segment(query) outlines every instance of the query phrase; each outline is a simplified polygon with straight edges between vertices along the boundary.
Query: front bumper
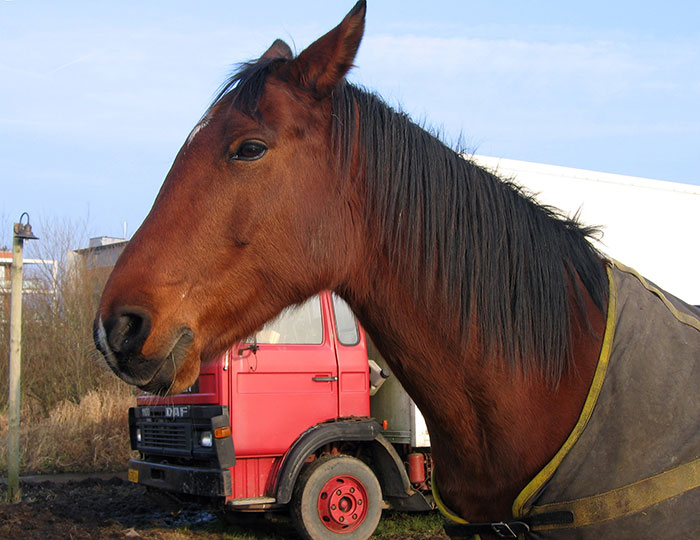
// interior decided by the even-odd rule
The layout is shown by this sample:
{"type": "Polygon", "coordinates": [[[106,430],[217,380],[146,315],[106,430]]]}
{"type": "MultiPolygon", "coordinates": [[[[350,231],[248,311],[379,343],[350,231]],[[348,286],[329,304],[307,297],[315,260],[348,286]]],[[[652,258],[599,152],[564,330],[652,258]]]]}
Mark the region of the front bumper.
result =
{"type": "Polygon", "coordinates": [[[194,496],[217,497],[227,497],[232,495],[231,473],[230,469],[207,469],[156,463],[131,459],[128,465],[128,476],[130,481],[140,484],[160,489],[194,496]]]}

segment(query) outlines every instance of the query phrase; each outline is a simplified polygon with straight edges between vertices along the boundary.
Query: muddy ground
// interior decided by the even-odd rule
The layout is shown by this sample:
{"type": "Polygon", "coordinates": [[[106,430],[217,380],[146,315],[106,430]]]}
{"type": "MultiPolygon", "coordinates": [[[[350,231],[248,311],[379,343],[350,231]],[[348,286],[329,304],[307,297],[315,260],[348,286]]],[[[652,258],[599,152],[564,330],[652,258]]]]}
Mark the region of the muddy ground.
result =
{"type": "MultiPolygon", "coordinates": [[[[14,505],[6,504],[6,486],[0,483],[0,540],[50,540],[55,539],[78,540],[154,539],[163,540],[232,540],[236,539],[259,540],[298,539],[285,513],[254,517],[250,523],[229,524],[217,511],[199,505],[181,503],[149,493],[145,487],[129,483],[119,478],[105,479],[87,479],[62,483],[52,482],[40,482],[22,483],[22,503],[14,505]]],[[[434,540],[445,538],[435,517],[421,518],[417,525],[415,516],[394,514],[388,516],[379,527],[377,538],[389,539],[434,540]]]]}

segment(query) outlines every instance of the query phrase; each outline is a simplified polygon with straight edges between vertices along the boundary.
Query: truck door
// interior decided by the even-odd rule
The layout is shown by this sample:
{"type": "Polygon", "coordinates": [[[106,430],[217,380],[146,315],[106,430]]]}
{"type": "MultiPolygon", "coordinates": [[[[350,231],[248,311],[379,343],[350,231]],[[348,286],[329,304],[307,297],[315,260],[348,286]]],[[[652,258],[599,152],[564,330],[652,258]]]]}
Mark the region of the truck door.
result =
{"type": "Polygon", "coordinates": [[[338,296],[331,294],[334,317],[336,338],[336,351],[339,369],[339,416],[369,416],[370,412],[368,369],[368,358],[365,334],[361,329],[348,305],[338,296]]]}
{"type": "Polygon", "coordinates": [[[318,423],[338,416],[338,371],[329,314],[328,301],[324,292],[324,297],[315,296],[302,305],[285,310],[279,317],[265,325],[255,336],[256,340],[248,339],[231,352],[232,397],[231,402],[231,416],[235,449],[238,456],[282,455],[304,430],[318,423]]]}

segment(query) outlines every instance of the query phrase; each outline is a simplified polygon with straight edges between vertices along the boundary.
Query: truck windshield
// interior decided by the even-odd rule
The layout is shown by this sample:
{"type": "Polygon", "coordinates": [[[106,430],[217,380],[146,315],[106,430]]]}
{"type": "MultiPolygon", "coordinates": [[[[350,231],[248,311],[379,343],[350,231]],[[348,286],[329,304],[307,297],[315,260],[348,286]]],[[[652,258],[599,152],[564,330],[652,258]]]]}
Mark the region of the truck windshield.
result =
{"type": "Polygon", "coordinates": [[[321,344],[323,340],[323,333],[320,298],[319,296],[314,296],[302,304],[287,308],[274,319],[265,324],[255,335],[258,344],[321,344]]]}

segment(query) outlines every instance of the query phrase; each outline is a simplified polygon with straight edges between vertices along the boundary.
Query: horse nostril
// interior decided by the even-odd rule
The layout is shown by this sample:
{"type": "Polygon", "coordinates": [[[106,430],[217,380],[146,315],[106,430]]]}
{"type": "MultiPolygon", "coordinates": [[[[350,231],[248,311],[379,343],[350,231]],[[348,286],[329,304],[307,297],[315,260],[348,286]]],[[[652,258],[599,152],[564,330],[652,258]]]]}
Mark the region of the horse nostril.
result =
{"type": "Polygon", "coordinates": [[[104,325],[107,341],[111,350],[115,353],[138,353],[146,340],[150,332],[151,323],[149,314],[141,309],[133,308],[129,308],[115,314],[105,321],[104,325]]]}

